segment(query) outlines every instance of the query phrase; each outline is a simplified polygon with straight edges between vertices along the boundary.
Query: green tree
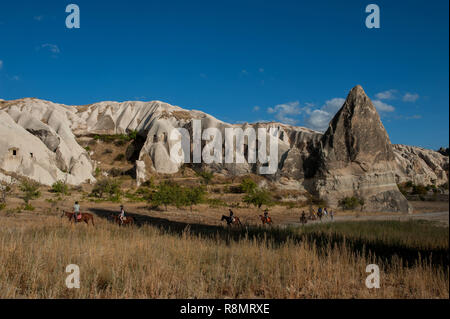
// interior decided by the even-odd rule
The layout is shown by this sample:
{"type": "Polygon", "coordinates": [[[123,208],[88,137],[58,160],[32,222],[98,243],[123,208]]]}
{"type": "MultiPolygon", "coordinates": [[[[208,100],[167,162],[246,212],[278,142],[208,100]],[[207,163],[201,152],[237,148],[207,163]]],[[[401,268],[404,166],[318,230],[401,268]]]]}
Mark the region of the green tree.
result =
{"type": "Polygon", "coordinates": [[[120,200],[121,191],[120,189],[121,183],[118,181],[114,179],[110,178],[106,178],[97,181],[90,195],[99,198],[103,198],[104,194],[108,196],[109,200],[113,201],[117,201],[120,200]]]}
{"type": "Polygon", "coordinates": [[[51,191],[54,193],[65,195],[69,194],[68,193],[68,187],[66,183],[62,181],[58,181],[53,184],[52,185],[51,191]]]}
{"type": "Polygon", "coordinates": [[[246,178],[241,182],[240,186],[241,190],[245,193],[250,193],[254,192],[257,188],[257,184],[251,179],[250,178],[246,178]]]}
{"type": "Polygon", "coordinates": [[[197,172],[196,175],[202,178],[202,182],[206,185],[209,185],[213,178],[214,174],[212,172],[206,171],[200,171],[202,172],[197,172]]]}
{"type": "Polygon", "coordinates": [[[157,206],[164,205],[166,212],[167,210],[167,205],[174,204],[178,206],[183,205],[184,200],[181,188],[178,184],[168,181],[164,181],[159,184],[156,191],[152,196],[152,202],[157,206]]]}
{"type": "Polygon", "coordinates": [[[184,197],[183,195],[186,204],[191,207],[190,208],[191,213],[192,211],[192,206],[198,204],[202,202],[204,198],[205,192],[204,188],[201,186],[197,186],[199,187],[189,188],[185,188],[184,191],[184,197]]]}
{"type": "Polygon", "coordinates": [[[339,204],[339,206],[345,210],[352,210],[358,207],[359,206],[364,206],[364,199],[362,198],[356,197],[352,196],[354,197],[346,197],[340,200],[338,204],[339,204]]]}
{"type": "Polygon", "coordinates": [[[29,203],[30,200],[35,199],[40,197],[41,193],[40,194],[39,188],[40,184],[36,182],[29,180],[23,180],[20,185],[19,188],[23,193],[23,197],[22,198],[24,201],[27,207],[31,210],[32,207],[29,203]]]}
{"type": "Polygon", "coordinates": [[[245,195],[243,201],[248,204],[251,204],[260,209],[262,205],[266,205],[267,206],[272,204],[272,199],[270,193],[266,190],[258,188],[255,189],[255,190],[245,195]]]}

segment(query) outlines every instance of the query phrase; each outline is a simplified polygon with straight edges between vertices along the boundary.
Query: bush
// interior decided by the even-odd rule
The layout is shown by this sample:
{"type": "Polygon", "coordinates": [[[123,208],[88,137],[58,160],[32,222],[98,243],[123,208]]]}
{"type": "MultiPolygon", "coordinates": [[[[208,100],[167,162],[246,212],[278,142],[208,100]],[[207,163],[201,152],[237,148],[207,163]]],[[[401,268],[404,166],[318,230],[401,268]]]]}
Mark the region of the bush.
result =
{"type": "Polygon", "coordinates": [[[339,205],[342,209],[347,210],[352,210],[359,206],[363,206],[364,204],[364,199],[357,197],[345,197],[339,201],[339,205]]]}
{"type": "Polygon", "coordinates": [[[12,182],[0,181],[0,204],[2,204],[6,206],[6,199],[12,192],[13,188],[12,188],[14,183],[17,181],[15,180],[10,181],[12,182]]]}
{"type": "Polygon", "coordinates": [[[266,190],[256,188],[254,191],[245,195],[243,201],[248,204],[251,204],[260,209],[262,205],[264,205],[268,206],[272,204],[272,199],[270,193],[266,190]]]}
{"type": "Polygon", "coordinates": [[[131,140],[135,140],[137,138],[138,132],[135,130],[131,131],[128,133],[128,135],[129,139],[131,140]]]}
{"type": "Polygon", "coordinates": [[[31,204],[27,203],[22,207],[24,210],[30,211],[34,211],[35,209],[31,204]]]}
{"type": "Polygon", "coordinates": [[[412,190],[412,194],[417,195],[426,195],[428,191],[426,187],[422,185],[414,185],[412,190]]]}
{"type": "Polygon", "coordinates": [[[104,194],[108,196],[109,200],[114,201],[118,201],[120,198],[121,193],[120,188],[121,185],[120,182],[110,178],[107,178],[97,181],[92,191],[91,196],[93,196],[99,198],[103,198],[104,194]]]}
{"type": "Polygon", "coordinates": [[[6,206],[6,204],[4,203],[0,203],[0,211],[4,209],[6,206]]]}
{"type": "Polygon", "coordinates": [[[196,175],[202,178],[202,182],[207,185],[210,183],[213,178],[214,174],[212,172],[204,171],[200,171],[202,172],[197,172],[196,175]]]}
{"type": "Polygon", "coordinates": [[[39,190],[39,183],[33,181],[27,180],[23,180],[20,186],[19,187],[22,192],[23,192],[23,195],[22,199],[26,202],[24,203],[28,205],[30,200],[34,199],[39,198],[41,194],[39,190]]]}
{"type": "Polygon", "coordinates": [[[205,194],[205,191],[203,187],[199,186],[198,187],[190,188],[185,188],[183,191],[184,202],[190,207],[191,213],[192,211],[192,206],[198,204],[202,202],[205,194]]]}
{"type": "Polygon", "coordinates": [[[251,193],[256,190],[257,186],[257,185],[253,180],[249,178],[245,178],[241,183],[240,185],[240,189],[245,193],[251,193]]]}
{"type": "Polygon", "coordinates": [[[68,186],[64,183],[66,182],[61,181],[57,181],[52,185],[51,192],[59,194],[66,195],[68,194],[68,186]]]}
{"type": "Polygon", "coordinates": [[[174,204],[178,207],[178,206],[182,206],[184,198],[183,199],[181,187],[177,184],[173,182],[168,181],[164,181],[158,185],[156,192],[152,196],[152,203],[157,206],[164,205],[166,211],[167,209],[167,205],[174,204]]]}

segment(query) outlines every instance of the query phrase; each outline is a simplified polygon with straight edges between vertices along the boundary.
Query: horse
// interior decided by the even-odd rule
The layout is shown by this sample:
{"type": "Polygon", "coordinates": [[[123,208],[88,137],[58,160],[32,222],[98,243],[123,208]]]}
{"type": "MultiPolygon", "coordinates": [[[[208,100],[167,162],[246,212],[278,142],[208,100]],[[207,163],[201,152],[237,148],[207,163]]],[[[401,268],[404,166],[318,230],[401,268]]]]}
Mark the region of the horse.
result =
{"type": "Polygon", "coordinates": [[[300,218],[300,222],[303,226],[304,225],[307,223],[307,219],[305,215],[303,213],[300,218]]]}
{"type": "Polygon", "coordinates": [[[262,216],[264,215],[259,215],[259,216],[261,220],[263,225],[267,224],[272,225],[273,221],[272,221],[271,217],[267,216],[269,217],[262,216]]]}
{"type": "MultiPolygon", "coordinates": [[[[78,222],[84,221],[88,225],[90,220],[92,224],[95,227],[93,215],[89,213],[79,213],[81,216],[82,217],[78,219],[78,222]]],[[[65,216],[68,217],[68,218],[70,222],[73,217],[74,221],[75,222],[76,222],[75,220],[74,213],[72,212],[64,211],[63,209],[61,216],[61,218],[65,216]]]]}
{"type": "Polygon", "coordinates": [[[114,223],[116,223],[120,225],[118,226],[125,225],[133,225],[135,221],[133,217],[129,216],[126,216],[122,223],[119,216],[114,214],[110,216],[114,219],[114,223]]]}
{"type": "Polygon", "coordinates": [[[233,221],[231,217],[224,215],[222,215],[221,221],[226,221],[228,226],[242,226],[242,222],[241,224],[239,217],[234,216],[234,220],[233,221]]]}

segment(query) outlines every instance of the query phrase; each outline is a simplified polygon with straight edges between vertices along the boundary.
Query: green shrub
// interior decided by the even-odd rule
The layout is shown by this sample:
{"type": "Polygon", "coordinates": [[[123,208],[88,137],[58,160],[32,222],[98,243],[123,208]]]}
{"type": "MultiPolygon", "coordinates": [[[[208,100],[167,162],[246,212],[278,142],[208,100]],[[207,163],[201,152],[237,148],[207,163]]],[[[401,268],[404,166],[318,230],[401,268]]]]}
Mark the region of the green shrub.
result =
{"type": "Polygon", "coordinates": [[[347,210],[352,210],[358,207],[359,206],[363,206],[364,204],[364,199],[357,197],[345,197],[339,201],[339,205],[342,209],[347,210]]]}
{"type": "Polygon", "coordinates": [[[428,191],[426,187],[422,185],[414,185],[412,189],[412,194],[417,195],[426,195],[428,191]]]}
{"type": "Polygon", "coordinates": [[[22,208],[27,211],[34,211],[35,209],[31,204],[27,203],[22,207],[22,208]]]}
{"type": "Polygon", "coordinates": [[[266,205],[267,206],[272,205],[273,201],[270,194],[267,190],[256,188],[254,191],[245,195],[243,201],[247,204],[251,204],[260,209],[262,205],[266,205]]]}
{"type": "Polygon", "coordinates": [[[120,188],[121,184],[120,182],[111,178],[106,178],[97,181],[90,195],[91,196],[99,198],[103,198],[104,195],[108,196],[108,199],[112,201],[118,201],[120,198],[121,192],[120,188]]]}
{"type": "Polygon", "coordinates": [[[207,185],[212,181],[214,174],[212,172],[206,171],[200,171],[202,172],[197,172],[196,175],[202,178],[202,182],[207,185]]]}
{"type": "Polygon", "coordinates": [[[205,191],[203,187],[199,186],[198,187],[188,188],[183,189],[183,195],[184,201],[188,207],[190,205],[190,209],[192,213],[192,206],[201,203],[203,200],[205,195],[205,191]]]}
{"type": "Polygon", "coordinates": [[[53,184],[52,185],[51,192],[59,194],[66,195],[68,194],[68,186],[64,183],[66,182],[60,181],[58,181],[53,184]]]}
{"type": "Polygon", "coordinates": [[[183,205],[184,199],[182,195],[182,191],[181,187],[177,184],[173,182],[169,181],[164,181],[158,185],[157,190],[153,193],[151,201],[156,206],[164,205],[166,211],[167,209],[167,205],[174,204],[178,207],[183,205]]]}
{"type": "Polygon", "coordinates": [[[39,183],[29,180],[23,180],[20,185],[19,188],[23,193],[23,197],[22,198],[28,206],[30,200],[34,199],[39,198],[41,194],[39,190],[39,183]]]}
{"type": "Polygon", "coordinates": [[[4,203],[0,203],[0,211],[4,209],[6,206],[6,204],[4,203]]]}
{"type": "Polygon", "coordinates": [[[240,185],[240,189],[245,193],[251,193],[257,189],[257,185],[253,180],[249,178],[245,178],[241,183],[240,185]]]}

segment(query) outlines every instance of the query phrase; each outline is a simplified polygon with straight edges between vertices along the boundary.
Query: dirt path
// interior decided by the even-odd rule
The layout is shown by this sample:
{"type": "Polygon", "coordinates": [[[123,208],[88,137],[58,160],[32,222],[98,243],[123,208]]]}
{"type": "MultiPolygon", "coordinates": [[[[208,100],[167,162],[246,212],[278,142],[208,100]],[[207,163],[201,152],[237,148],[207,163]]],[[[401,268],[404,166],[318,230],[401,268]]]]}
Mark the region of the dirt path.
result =
{"type": "MultiPolygon", "coordinates": [[[[400,221],[415,220],[426,220],[433,221],[443,226],[449,226],[449,212],[447,211],[445,212],[436,212],[424,213],[410,214],[406,214],[398,215],[400,214],[384,215],[379,214],[377,215],[351,216],[335,216],[334,221],[351,221],[374,220],[396,220],[400,221]]],[[[322,221],[308,221],[308,224],[315,223],[327,223],[332,222],[330,218],[322,218],[322,221]]],[[[300,222],[291,222],[290,223],[286,223],[283,225],[301,225],[300,222]]]]}

